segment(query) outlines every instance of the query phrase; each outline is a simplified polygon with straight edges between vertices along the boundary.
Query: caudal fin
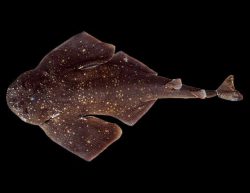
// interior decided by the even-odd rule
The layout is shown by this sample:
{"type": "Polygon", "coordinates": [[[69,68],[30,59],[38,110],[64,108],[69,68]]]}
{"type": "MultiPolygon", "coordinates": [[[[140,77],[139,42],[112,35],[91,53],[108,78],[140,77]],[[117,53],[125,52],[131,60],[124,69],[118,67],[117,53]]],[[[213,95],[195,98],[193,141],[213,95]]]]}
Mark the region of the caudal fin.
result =
{"type": "Polygon", "coordinates": [[[232,75],[228,76],[216,91],[218,97],[226,100],[235,101],[239,101],[243,100],[243,96],[240,92],[235,89],[234,82],[234,77],[235,76],[232,75]]]}

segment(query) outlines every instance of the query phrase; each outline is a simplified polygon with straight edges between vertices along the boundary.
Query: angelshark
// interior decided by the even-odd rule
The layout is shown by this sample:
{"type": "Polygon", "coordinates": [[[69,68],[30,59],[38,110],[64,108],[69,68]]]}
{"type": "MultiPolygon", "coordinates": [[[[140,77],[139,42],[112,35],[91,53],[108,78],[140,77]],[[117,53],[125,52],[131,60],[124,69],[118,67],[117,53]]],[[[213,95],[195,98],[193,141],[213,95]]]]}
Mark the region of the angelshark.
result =
{"type": "Polygon", "coordinates": [[[85,160],[90,161],[100,154],[100,153],[121,136],[122,131],[118,125],[103,120],[95,115],[102,115],[114,117],[126,124],[132,126],[147,112],[158,99],[176,98],[187,99],[204,99],[217,96],[225,100],[236,101],[242,100],[243,96],[235,89],[233,76],[231,75],[215,90],[206,90],[189,86],[182,84],[181,79],[169,79],[164,77],[158,76],[156,72],[139,61],[123,52],[119,52],[115,53],[115,46],[102,42],[85,32],[74,36],[47,54],[36,68],[25,72],[18,77],[9,87],[7,91],[7,102],[10,109],[25,122],[40,126],[53,141],[85,160]]]}

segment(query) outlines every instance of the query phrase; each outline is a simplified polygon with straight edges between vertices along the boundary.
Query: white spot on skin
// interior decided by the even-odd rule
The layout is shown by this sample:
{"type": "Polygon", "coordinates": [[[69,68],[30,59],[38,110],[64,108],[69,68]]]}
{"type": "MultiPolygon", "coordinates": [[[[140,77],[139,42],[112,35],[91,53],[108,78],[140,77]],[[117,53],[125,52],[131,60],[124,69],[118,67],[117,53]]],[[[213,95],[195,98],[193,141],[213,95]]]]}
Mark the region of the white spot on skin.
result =
{"type": "Polygon", "coordinates": [[[122,59],[126,62],[128,62],[128,58],[126,57],[122,59]]]}
{"type": "Polygon", "coordinates": [[[55,113],[57,114],[54,114],[50,117],[53,118],[54,118],[60,115],[60,113],[55,113]]]}
{"type": "Polygon", "coordinates": [[[87,121],[87,118],[83,117],[80,117],[80,121],[81,120],[87,121]]]}
{"type": "Polygon", "coordinates": [[[86,51],[86,49],[82,49],[82,52],[85,53],[86,51]]]}
{"type": "Polygon", "coordinates": [[[87,140],[87,143],[90,144],[92,142],[89,140],[87,140]]]}
{"type": "Polygon", "coordinates": [[[25,123],[27,120],[27,119],[23,117],[20,117],[22,121],[23,120],[25,123]]]}
{"type": "Polygon", "coordinates": [[[77,68],[80,69],[81,69],[85,66],[81,66],[79,67],[77,68]]]}

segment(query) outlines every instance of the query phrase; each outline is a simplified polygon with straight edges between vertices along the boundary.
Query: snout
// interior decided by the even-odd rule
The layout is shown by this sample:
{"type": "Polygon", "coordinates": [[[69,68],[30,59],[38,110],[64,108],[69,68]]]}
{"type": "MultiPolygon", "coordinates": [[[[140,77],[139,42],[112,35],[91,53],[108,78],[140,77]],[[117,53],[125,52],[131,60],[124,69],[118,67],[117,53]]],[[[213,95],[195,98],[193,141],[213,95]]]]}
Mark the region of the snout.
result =
{"type": "Polygon", "coordinates": [[[18,97],[17,88],[16,90],[15,86],[16,88],[15,83],[13,83],[8,87],[6,95],[6,100],[8,105],[11,110],[14,108],[18,108],[19,107],[18,100],[19,102],[18,97]]]}
{"type": "MultiPolygon", "coordinates": [[[[25,108],[25,103],[22,99],[22,96],[20,91],[18,87],[15,82],[11,84],[7,90],[6,97],[7,104],[8,106],[11,110],[12,111],[20,117],[26,117],[24,116],[29,113],[28,112],[28,111],[26,107],[25,108]]],[[[22,118],[24,119],[26,118],[22,118]]]]}

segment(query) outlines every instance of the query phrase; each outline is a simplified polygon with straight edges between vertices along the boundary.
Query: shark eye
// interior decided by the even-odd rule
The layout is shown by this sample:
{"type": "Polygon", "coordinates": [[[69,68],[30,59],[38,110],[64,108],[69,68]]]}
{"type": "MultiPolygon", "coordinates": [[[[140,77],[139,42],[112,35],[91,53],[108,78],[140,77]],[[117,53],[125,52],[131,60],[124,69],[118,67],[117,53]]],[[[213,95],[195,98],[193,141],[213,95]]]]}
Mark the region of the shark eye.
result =
{"type": "Polygon", "coordinates": [[[30,99],[31,101],[35,101],[35,97],[33,96],[31,96],[30,99]]]}
{"type": "Polygon", "coordinates": [[[33,104],[37,103],[39,97],[38,97],[35,95],[30,95],[29,99],[31,104],[33,104]]]}

